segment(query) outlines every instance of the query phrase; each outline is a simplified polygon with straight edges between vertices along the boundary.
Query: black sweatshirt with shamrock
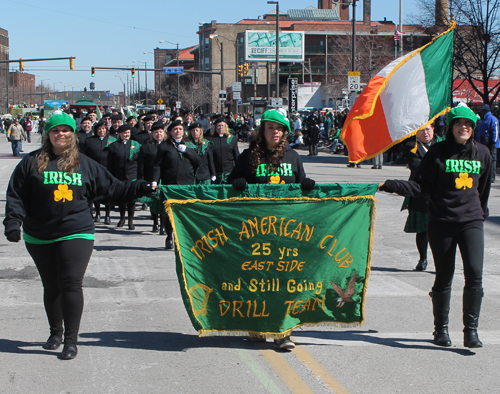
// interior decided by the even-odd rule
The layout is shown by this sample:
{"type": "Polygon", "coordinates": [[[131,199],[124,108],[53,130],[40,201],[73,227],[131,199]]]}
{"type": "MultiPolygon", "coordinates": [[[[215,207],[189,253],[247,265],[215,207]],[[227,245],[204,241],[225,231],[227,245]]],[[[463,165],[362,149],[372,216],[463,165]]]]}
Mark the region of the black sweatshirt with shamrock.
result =
{"type": "Polygon", "coordinates": [[[81,153],[79,168],[71,174],[58,170],[57,165],[58,157],[52,156],[46,169],[39,174],[37,170],[36,155],[41,151],[37,150],[24,157],[14,170],[8,186],[5,219],[4,218],[5,234],[11,231],[20,229],[22,223],[25,234],[40,240],[52,240],[76,234],[94,234],[94,225],[89,206],[89,200],[98,201],[104,203],[110,202],[116,204],[128,202],[143,195],[140,186],[144,181],[131,182],[127,181],[122,182],[114,177],[101,165],[81,153]]]}
{"type": "Polygon", "coordinates": [[[491,184],[492,159],[489,151],[483,144],[477,144],[477,157],[471,160],[464,159],[465,145],[443,141],[432,146],[422,160],[414,180],[410,181],[394,180],[396,194],[414,197],[429,194],[430,198],[429,209],[429,222],[444,222],[448,224],[466,223],[477,220],[485,220],[488,216],[488,209],[487,205],[491,184]]]}

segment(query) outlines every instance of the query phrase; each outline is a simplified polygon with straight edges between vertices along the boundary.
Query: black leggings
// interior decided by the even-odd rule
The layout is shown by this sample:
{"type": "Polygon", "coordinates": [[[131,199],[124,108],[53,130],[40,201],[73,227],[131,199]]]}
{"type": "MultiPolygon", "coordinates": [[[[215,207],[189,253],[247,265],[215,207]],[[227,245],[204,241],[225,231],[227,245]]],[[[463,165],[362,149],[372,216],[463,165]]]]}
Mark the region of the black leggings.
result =
{"type": "Polygon", "coordinates": [[[50,335],[63,336],[63,320],[64,322],[64,343],[76,344],[84,303],[82,287],[83,278],[93,250],[94,241],[83,239],[70,240],[41,245],[37,244],[26,243],[26,247],[34,261],[42,280],[44,291],[44,304],[50,327],[50,335]]]}
{"type": "Polygon", "coordinates": [[[466,289],[482,289],[482,274],[484,258],[484,230],[482,221],[475,221],[464,224],[443,224],[429,223],[428,232],[429,243],[432,251],[436,272],[435,282],[432,290],[438,292],[450,291],[454,274],[456,250],[458,245],[463,262],[466,289]]]}

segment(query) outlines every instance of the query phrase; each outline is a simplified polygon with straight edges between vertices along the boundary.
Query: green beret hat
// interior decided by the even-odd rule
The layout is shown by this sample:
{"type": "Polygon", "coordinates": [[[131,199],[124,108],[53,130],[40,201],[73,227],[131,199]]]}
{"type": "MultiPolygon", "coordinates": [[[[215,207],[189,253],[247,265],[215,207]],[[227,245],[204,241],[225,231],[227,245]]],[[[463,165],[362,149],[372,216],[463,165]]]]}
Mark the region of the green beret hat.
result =
{"type": "Polygon", "coordinates": [[[60,113],[56,112],[48,119],[44,127],[44,132],[48,132],[53,128],[57,126],[64,125],[69,126],[74,133],[76,128],[76,123],[74,119],[69,115],[63,112],[60,113]]]}
{"type": "Polygon", "coordinates": [[[273,109],[265,112],[264,113],[261,118],[261,123],[267,121],[272,121],[282,125],[285,126],[287,132],[290,132],[290,124],[289,120],[286,116],[286,112],[282,109],[273,109]]]}
{"type": "Polygon", "coordinates": [[[475,113],[469,108],[466,106],[458,106],[451,109],[446,118],[446,122],[448,125],[452,123],[453,120],[462,118],[471,120],[473,123],[475,128],[477,121],[477,117],[475,113]]]}

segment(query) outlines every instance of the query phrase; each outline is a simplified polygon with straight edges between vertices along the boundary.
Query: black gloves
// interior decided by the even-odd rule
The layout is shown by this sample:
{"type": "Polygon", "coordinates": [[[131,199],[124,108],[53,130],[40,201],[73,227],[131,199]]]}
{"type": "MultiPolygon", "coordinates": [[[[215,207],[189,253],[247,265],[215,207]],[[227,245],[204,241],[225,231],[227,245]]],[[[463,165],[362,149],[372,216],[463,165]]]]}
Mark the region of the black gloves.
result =
{"type": "Polygon", "coordinates": [[[235,190],[237,190],[241,191],[245,189],[247,185],[246,179],[244,178],[235,178],[232,182],[232,184],[235,190]]]}
{"type": "Polygon", "coordinates": [[[151,194],[155,192],[155,188],[150,184],[146,182],[142,182],[140,186],[140,190],[141,196],[145,196],[151,194]]]}
{"type": "Polygon", "coordinates": [[[315,182],[313,179],[309,178],[304,178],[301,183],[301,186],[302,190],[308,191],[312,190],[315,186],[315,182]]]}
{"type": "Polygon", "coordinates": [[[12,230],[9,232],[5,234],[8,241],[11,242],[19,242],[21,239],[21,230],[19,229],[17,230],[12,230]]]}
{"type": "Polygon", "coordinates": [[[384,184],[380,186],[379,185],[379,190],[382,191],[390,193],[393,193],[397,192],[397,184],[395,181],[391,180],[386,180],[384,184]]]}

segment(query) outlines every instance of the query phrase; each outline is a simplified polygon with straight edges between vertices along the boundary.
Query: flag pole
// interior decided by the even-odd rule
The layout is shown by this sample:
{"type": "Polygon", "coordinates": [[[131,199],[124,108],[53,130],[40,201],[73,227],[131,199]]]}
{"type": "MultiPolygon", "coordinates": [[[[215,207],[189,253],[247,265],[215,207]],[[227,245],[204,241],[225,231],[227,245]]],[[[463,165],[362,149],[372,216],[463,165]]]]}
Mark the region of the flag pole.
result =
{"type": "MultiPolygon", "coordinates": [[[[399,8],[400,6],[399,13],[399,28],[401,33],[403,33],[403,0],[400,0],[399,3],[399,8]]],[[[403,55],[403,34],[401,34],[400,43],[400,55],[403,55]]]]}

